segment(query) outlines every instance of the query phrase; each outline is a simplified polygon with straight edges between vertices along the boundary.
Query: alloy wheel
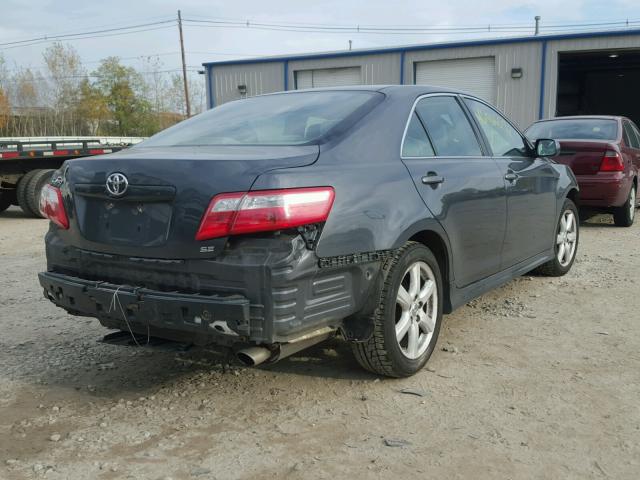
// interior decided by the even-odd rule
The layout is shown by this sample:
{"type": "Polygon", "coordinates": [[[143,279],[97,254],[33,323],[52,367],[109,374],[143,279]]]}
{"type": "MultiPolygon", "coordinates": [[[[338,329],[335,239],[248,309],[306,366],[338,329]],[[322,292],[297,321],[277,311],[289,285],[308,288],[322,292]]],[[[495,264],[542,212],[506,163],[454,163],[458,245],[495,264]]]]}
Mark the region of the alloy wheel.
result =
{"type": "Polygon", "coordinates": [[[402,279],[397,293],[395,323],[396,339],[404,356],[410,359],[418,359],[427,349],[433,337],[438,313],[438,294],[435,276],[429,266],[425,262],[419,261],[409,265],[402,279]]]}
{"type": "Polygon", "coordinates": [[[635,215],[636,203],[636,191],[635,186],[632,186],[630,194],[629,203],[630,207],[629,217],[632,222],[633,220],[635,215]]]}
{"type": "Polygon", "coordinates": [[[575,253],[577,241],[577,223],[575,214],[570,210],[566,210],[562,215],[556,240],[556,249],[557,259],[561,266],[565,267],[569,265],[573,259],[575,253]]]}

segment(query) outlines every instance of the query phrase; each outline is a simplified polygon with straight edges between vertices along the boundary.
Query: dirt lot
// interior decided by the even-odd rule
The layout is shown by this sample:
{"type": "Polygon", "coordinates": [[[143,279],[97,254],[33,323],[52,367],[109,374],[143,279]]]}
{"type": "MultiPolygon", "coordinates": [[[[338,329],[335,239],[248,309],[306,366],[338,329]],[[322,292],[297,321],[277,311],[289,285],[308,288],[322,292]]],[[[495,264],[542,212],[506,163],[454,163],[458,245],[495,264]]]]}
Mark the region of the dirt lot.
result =
{"type": "Polygon", "coordinates": [[[522,277],[446,316],[438,347],[426,369],[411,379],[381,380],[360,370],[345,345],[336,340],[268,368],[248,369],[234,367],[223,372],[219,358],[207,352],[176,353],[102,345],[96,342],[105,332],[97,321],[70,317],[43,298],[35,274],[45,267],[42,238],[48,223],[24,218],[16,208],[0,215],[0,404],[0,478],[95,479],[133,479],[380,478],[639,478],[640,466],[640,223],[629,229],[614,228],[607,217],[595,217],[583,225],[579,255],[571,273],[562,279],[522,277]],[[423,396],[400,392],[411,388],[423,396]]]}

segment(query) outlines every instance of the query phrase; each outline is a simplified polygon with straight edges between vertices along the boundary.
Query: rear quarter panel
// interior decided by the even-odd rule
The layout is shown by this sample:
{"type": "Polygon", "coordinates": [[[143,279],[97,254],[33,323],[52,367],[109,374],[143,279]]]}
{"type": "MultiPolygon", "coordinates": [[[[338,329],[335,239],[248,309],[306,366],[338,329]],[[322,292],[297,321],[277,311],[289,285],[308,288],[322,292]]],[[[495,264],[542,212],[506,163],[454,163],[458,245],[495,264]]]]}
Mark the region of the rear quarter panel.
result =
{"type": "Polygon", "coordinates": [[[418,225],[440,228],[423,202],[407,170],[399,158],[400,144],[407,117],[417,93],[411,96],[404,95],[399,98],[388,97],[362,119],[342,138],[321,146],[320,157],[316,163],[306,167],[274,170],[263,174],[256,180],[253,189],[285,188],[311,186],[333,186],[336,193],[334,204],[318,244],[317,253],[320,257],[326,257],[391,249],[400,245],[418,225]]]}

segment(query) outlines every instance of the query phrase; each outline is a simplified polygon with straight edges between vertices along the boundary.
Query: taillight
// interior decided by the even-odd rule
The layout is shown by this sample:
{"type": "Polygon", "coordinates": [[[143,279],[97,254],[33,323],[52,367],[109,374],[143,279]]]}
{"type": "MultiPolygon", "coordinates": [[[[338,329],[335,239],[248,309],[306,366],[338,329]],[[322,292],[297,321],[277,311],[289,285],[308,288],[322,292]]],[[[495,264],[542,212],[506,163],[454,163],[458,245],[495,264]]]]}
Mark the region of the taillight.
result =
{"type": "Polygon", "coordinates": [[[605,172],[611,172],[624,171],[624,165],[623,160],[619,153],[613,150],[607,150],[604,155],[600,167],[600,171],[605,172]]]}
{"type": "Polygon", "coordinates": [[[335,194],[332,187],[313,187],[304,188],[217,194],[210,203],[204,215],[195,239],[202,240],[241,234],[281,230],[326,221],[332,206],[335,194]]]}
{"type": "Polygon", "coordinates": [[[51,185],[47,184],[42,188],[39,205],[40,211],[44,217],[49,219],[63,229],[69,229],[69,221],[64,206],[62,194],[61,190],[51,185]]]}

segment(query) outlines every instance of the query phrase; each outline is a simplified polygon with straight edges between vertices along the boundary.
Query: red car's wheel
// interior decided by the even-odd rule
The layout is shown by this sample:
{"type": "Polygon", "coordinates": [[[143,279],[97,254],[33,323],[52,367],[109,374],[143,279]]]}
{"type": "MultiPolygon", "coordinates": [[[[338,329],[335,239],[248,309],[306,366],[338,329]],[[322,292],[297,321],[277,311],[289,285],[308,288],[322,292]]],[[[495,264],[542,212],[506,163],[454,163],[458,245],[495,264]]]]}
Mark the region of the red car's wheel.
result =
{"type": "Polygon", "coordinates": [[[617,208],[614,212],[614,222],[616,226],[627,227],[631,226],[634,222],[636,206],[636,189],[635,185],[632,185],[629,195],[627,198],[627,200],[623,206],[617,208]]]}

